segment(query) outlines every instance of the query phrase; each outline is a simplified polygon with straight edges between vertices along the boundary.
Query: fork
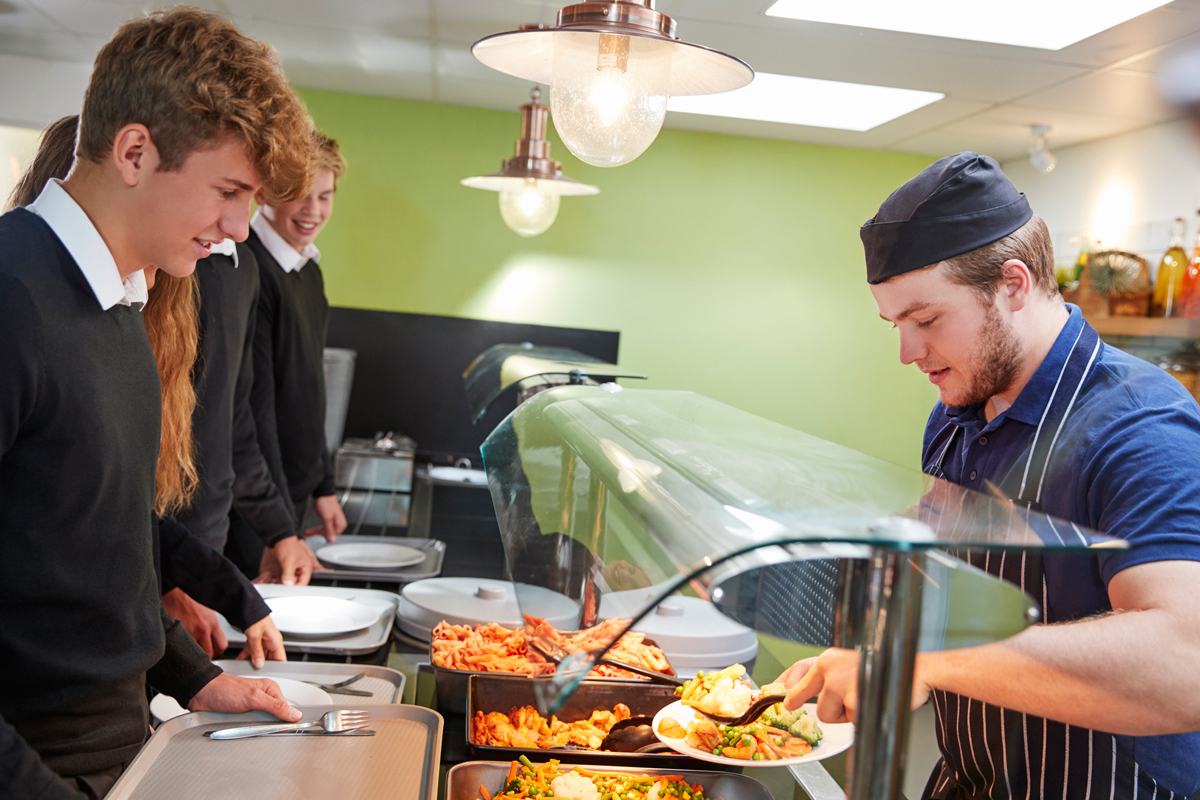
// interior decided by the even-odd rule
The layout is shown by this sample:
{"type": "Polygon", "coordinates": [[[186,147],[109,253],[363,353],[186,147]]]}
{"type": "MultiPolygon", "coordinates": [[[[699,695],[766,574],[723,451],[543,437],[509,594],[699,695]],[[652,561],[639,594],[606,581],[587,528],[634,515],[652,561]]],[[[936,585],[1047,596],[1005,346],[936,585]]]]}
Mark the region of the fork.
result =
{"type": "Polygon", "coordinates": [[[285,723],[250,725],[212,731],[205,734],[208,738],[221,740],[245,738],[270,733],[321,727],[327,732],[338,733],[363,728],[369,724],[370,719],[368,710],[350,709],[352,710],[335,710],[326,713],[317,721],[298,723],[285,723]]]}
{"type": "Polygon", "coordinates": [[[361,672],[356,675],[340,682],[331,684],[326,684],[315,681],[301,681],[317,687],[329,693],[344,694],[349,695],[369,697],[373,696],[372,692],[361,690],[345,688],[365,677],[366,672],[361,672]]]}

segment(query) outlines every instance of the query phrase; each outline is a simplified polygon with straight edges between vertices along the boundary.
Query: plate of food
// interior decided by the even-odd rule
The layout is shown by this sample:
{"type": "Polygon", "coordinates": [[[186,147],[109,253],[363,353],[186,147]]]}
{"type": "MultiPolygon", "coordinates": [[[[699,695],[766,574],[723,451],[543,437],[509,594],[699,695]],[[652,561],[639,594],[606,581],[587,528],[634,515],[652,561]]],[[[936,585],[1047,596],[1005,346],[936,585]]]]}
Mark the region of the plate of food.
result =
{"type": "Polygon", "coordinates": [[[732,717],[740,715],[761,695],[786,693],[782,684],[772,684],[755,691],[744,678],[745,670],[742,665],[734,665],[718,672],[701,673],[676,690],[681,699],[661,709],[654,717],[653,729],[658,739],[679,753],[712,763],[734,766],[783,766],[821,760],[846,751],[854,742],[854,725],[850,723],[821,723],[817,720],[815,704],[809,704],[795,711],[784,709],[781,703],[770,707],[755,723],[739,726],[728,726],[712,721],[700,711],[732,717]]]}

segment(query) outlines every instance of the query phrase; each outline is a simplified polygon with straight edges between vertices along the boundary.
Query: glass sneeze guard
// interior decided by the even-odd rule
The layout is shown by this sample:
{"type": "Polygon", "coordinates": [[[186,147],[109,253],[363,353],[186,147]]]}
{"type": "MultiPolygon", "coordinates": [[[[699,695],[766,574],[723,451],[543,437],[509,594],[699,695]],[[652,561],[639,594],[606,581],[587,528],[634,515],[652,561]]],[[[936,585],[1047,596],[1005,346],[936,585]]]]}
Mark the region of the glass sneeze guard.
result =
{"type": "Polygon", "coordinates": [[[877,722],[860,728],[851,797],[897,797],[916,649],[942,649],[983,643],[1014,634],[1038,619],[1038,604],[1019,589],[954,558],[956,552],[978,549],[1077,552],[1128,544],[1016,506],[997,490],[985,495],[796,431],[693,393],[565,385],[537,394],[518,407],[485,441],[482,450],[516,597],[523,613],[536,618],[547,589],[569,598],[579,608],[579,629],[598,624],[602,597],[610,620],[594,651],[574,654],[537,688],[543,711],[558,707],[608,647],[667,596],[681,590],[711,601],[737,619],[737,607],[722,602],[740,575],[797,564],[822,571],[827,581],[796,579],[788,589],[796,594],[811,593],[812,623],[791,638],[808,643],[861,648],[859,718],[877,722]]]}
{"type": "Polygon", "coordinates": [[[645,378],[645,375],[613,365],[570,348],[539,346],[529,343],[499,344],[489,348],[476,357],[462,374],[473,422],[479,422],[491,404],[508,388],[541,376],[557,376],[563,384],[571,378],[645,378]]]}

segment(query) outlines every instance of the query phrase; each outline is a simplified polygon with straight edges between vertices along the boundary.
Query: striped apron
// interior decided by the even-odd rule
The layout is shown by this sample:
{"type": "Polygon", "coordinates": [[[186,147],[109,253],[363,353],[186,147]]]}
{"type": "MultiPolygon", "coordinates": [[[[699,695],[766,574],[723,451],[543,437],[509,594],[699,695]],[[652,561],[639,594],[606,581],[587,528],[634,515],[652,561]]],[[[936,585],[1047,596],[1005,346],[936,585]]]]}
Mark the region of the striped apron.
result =
{"type": "MultiPolygon", "coordinates": [[[[1160,800],[1175,800],[1175,794],[1160,787],[1136,762],[1136,738],[1094,731],[1007,709],[936,689],[932,694],[939,747],[943,755],[930,778],[922,797],[934,800],[965,800],[977,798],[1023,798],[1027,800],[1160,800]]],[[[1000,485],[1005,494],[1033,511],[1040,511],[1046,471],[1055,446],[1101,348],[1100,339],[1092,327],[1085,324],[1057,380],[1025,458],[1019,458],[1000,485]]],[[[956,552],[951,553],[1041,599],[1045,622],[1056,622],[1041,555],[1034,552],[956,552]]],[[[951,480],[943,471],[944,461],[958,434],[956,427],[928,472],[935,477],[951,480]]]]}

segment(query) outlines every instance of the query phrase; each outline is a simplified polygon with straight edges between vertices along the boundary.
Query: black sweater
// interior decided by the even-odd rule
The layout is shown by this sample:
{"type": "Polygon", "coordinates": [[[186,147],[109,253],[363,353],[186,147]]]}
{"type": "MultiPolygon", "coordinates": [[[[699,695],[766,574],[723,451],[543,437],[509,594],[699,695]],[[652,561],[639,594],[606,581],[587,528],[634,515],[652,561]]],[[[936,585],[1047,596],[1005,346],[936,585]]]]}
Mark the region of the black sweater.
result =
{"type": "Polygon", "coordinates": [[[231,561],[189,532],[187,528],[174,519],[155,520],[158,529],[161,552],[161,592],[165,594],[177,587],[198,602],[221,613],[234,626],[242,630],[270,615],[270,609],[254,586],[231,561]]]}
{"type": "Polygon", "coordinates": [[[45,221],[23,208],[0,217],[0,795],[16,797],[74,796],[53,774],[76,775],[107,768],[132,758],[146,737],[148,716],[144,686],[148,672],[155,685],[185,703],[218,672],[183,629],[163,613],[154,569],[151,510],[160,426],[161,389],[139,309],[119,305],[104,312],[79,268],[45,221]]]}
{"type": "Polygon", "coordinates": [[[330,312],[318,263],[310,260],[298,271],[285,272],[252,229],[246,242],[259,261],[261,286],[255,335],[254,362],[255,377],[251,400],[262,449],[273,469],[282,474],[293,502],[301,505],[309,496],[318,497],[334,494],[333,471],[325,437],[325,414],[326,404],[323,355],[330,312]]]}
{"type": "Polygon", "coordinates": [[[188,530],[218,552],[224,549],[229,527],[229,513],[232,506],[268,546],[298,532],[290,499],[277,487],[260,446],[250,399],[254,382],[253,345],[260,291],[259,265],[248,247],[238,244],[238,266],[227,256],[216,254],[197,262],[196,273],[200,298],[199,318],[200,344],[194,379],[198,404],[192,418],[200,483],[190,508],[176,517],[188,530]]]}

